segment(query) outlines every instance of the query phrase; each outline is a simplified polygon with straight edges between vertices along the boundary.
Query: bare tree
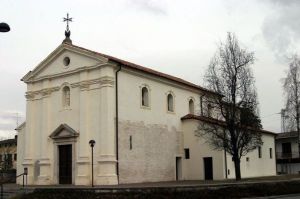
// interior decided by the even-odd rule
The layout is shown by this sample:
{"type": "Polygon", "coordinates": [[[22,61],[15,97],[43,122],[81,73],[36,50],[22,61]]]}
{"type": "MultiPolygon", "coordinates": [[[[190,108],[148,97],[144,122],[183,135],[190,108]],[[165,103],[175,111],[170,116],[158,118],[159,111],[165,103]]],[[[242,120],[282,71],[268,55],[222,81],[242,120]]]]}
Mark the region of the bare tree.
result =
{"type": "Polygon", "coordinates": [[[285,96],[285,114],[286,114],[284,118],[286,120],[287,130],[292,131],[297,131],[298,137],[298,142],[299,154],[300,152],[300,115],[299,111],[300,107],[300,60],[297,56],[298,55],[294,55],[288,69],[287,73],[286,78],[283,79],[283,85],[285,96]]]}
{"type": "Polygon", "coordinates": [[[241,156],[242,157],[262,144],[260,129],[262,128],[260,120],[258,116],[258,104],[255,86],[254,85],[254,78],[250,68],[250,65],[254,63],[254,53],[248,52],[244,49],[241,48],[237,39],[234,34],[228,33],[226,43],[221,43],[215,55],[210,62],[205,78],[206,86],[210,89],[221,94],[221,96],[215,95],[206,96],[206,103],[215,110],[213,118],[217,118],[216,122],[208,124],[202,123],[199,125],[198,134],[206,139],[208,144],[210,144],[215,150],[223,150],[232,155],[235,167],[235,172],[236,180],[241,180],[240,163],[241,156]]]}

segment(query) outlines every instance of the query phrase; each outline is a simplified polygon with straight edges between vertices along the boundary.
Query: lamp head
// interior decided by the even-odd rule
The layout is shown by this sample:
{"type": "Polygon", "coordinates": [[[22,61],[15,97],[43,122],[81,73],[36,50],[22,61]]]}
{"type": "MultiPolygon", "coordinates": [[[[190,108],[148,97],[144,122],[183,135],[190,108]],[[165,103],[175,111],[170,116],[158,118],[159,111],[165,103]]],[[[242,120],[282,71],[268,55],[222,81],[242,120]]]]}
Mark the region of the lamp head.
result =
{"type": "Polygon", "coordinates": [[[89,143],[91,147],[94,147],[95,143],[95,140],[90,140],[89,143]]]}
{"type": "Polygon", "coordinates": [[[0,32],[9,32],[10,30],[10,28],[8,24],[4,23],[0,23],[0,32]]]}

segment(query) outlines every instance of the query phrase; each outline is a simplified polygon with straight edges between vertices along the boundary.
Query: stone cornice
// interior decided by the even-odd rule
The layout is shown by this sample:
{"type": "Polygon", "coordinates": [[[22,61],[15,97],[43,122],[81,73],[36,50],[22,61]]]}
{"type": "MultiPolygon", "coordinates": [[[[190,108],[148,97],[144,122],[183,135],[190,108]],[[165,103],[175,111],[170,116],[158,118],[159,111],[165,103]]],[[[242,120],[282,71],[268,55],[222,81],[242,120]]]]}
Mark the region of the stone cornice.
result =
{"type": "MultiPolygon", "coordinates": [[[[89,90],[91,85],[98,84],[99,84],[99,88],[106,87],[113,87],[114,85],[114,77],[108,76],[103,76],[103,77],[95,79],[82,81],[80,82],[72,83],[70,84],[71,88],[74,88],[79,87],[81,91],[82,90],[89,90]]],[[[60,90],[62,86],[55,86],[57,87],[52,87],[38,90],[34,91],[30,91],[26,92],[25,96],[27,100],[32,100],[37,99],[37,95],[39,97],[48,97],[50,96],[52,92],[58,91],[60,90]]]]}
{"type": "Polygon", "coordinates": [[[40,81],[47,79],[52,79],[60,77],[67,76],[77,73],[82,72],[80,71],[91,70],[96,69],[105,65],[109,65],[106,63],[102,63],[91,66],[84,66],[76,68],[77,69],[67,71],[54,74],[48,75],[43,76],[38,78],[33,79],[32,77],[27,80],[24,80],[25,83],[32,83],[40,81]]]}
{"type": "Polygon", "coordinates": [[[41,93],[42,97],[46,97],[50,96],[51,93],[59,90],[61,88],[58,86],[56,87],[52,87],[39,90],[35,91],[29,91],[25,93],[25,96],[27,100],[31,100],[35,99],[36,95],[40,95],[41,93]]]}

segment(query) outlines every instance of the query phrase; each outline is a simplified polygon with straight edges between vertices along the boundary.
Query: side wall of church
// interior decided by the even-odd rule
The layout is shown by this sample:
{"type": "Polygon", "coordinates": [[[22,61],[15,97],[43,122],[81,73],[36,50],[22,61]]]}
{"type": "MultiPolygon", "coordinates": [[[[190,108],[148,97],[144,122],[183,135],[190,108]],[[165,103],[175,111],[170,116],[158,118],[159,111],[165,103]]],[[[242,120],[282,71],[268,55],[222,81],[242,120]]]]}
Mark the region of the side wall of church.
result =
{"type": "Polygon", "coordinates": [[[183,144],[182,123],[180,118],[189,113],[189,99],[193,98],[195,106],[195,112],[199,114],[200,102],[198,91],[192,91],[187,88],[183,88],[162,79],[155,79],[143,74],[136,74],[126,71],[121,71],[119,75],[119,170],[119,183],[129,183],[159,181],[165,181],[176,180],[176,157],[183,157],[183,144]],[[142,106],[141,96],[141,91],[144,86],[148,87],[149,97],[149,107],[142,106]],[[167,94],[172,93],[174,100],[174,112],[167,111],[167,94]]]}

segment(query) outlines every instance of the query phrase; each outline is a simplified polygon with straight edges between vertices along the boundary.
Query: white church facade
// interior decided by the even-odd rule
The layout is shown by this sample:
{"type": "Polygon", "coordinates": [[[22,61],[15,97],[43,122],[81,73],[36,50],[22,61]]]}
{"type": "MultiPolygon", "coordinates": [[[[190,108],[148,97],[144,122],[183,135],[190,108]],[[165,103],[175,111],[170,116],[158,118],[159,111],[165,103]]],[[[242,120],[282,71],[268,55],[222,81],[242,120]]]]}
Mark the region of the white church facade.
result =
{"type": "MultiPolygon", "coordinates": [[[[203,115],[201,96],[216,94],[211,91],[181,79],[106,55],[82,48],[66,41],[59,46],[35,68],[24,76],[22,80],[27,84],[26,101],[26,121],[18,130],[18,158],[17,174],[23,173],[24,168],[28,168],[28,184],[41,185],[63,184],[86,185],[91,185],[92,181],[91,148],[89,144],[89,140],[95,140],[93,157],[94,185],[102,185],[147,182],[183,180],[219,180],[229,178],[234,178],[234,166],[231,156],[222,151],[214,151],[207,145],[203,139],[195,135],[195,131],[200,122],[210,122],[215,120],[203,115]]],[[[241,172],[243,178],[248,177],[276,175],[274,133],[262,130],[263,147],[252,152],[241,159],[241,172]]]]}

